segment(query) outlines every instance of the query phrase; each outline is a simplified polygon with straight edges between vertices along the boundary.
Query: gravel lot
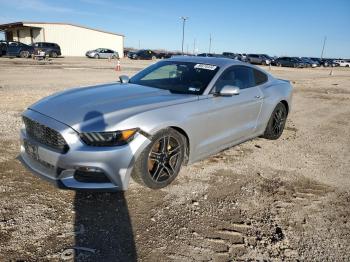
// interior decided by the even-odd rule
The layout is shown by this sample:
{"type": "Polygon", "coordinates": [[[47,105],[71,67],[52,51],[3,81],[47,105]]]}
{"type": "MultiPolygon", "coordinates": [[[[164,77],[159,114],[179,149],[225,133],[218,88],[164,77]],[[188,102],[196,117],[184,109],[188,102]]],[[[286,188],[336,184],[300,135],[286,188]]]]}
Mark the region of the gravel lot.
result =
{"type": "MultiPolygon", "coordinates": [[[[19,149],[18,135],[21,124],[20,115],[23,110],[38,99],[56,92],[73,87],[116,81],[119,75],[113,70],[116,61],[96,60],[81,58],[60,58],[50,62],[39,62],[31,60],[0,58],[0,178],[0,261],[122,261],[173,261],[284,260],[349,261],[350,250],[350,69],[334,67],[332,76],[328,68],[300,69],[272,68],[271,72],[276,76],[291,80],[295,89],[292,111],[282,137],[275,142],[258,138],[222,152],[208,159],[183,168],[175,182],[167,188],[155,191],[143,187],[133,182],[126,193],[88,193],[59,190],[30,174],[17,160],[19,149]]],[[[122,60],[122,74],[132,74],[148,65],[150,61],[136,61],[122,60]]]]}

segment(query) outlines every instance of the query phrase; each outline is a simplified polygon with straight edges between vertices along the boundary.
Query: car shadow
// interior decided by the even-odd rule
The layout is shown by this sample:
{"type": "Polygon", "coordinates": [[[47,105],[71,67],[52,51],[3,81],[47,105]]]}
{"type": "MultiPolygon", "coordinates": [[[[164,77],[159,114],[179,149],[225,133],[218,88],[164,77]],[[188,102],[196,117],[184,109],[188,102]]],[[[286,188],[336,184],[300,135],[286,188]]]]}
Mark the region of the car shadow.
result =
{"type": "MultiPolygon", "coordinates": [[[[137,261],[137,256],[132,227],[127,202],[123,191],[112,193],[93,192],[81,191],[76,191],[74,202],[75,218],[75,256],[75,261],[137,261]]],[[[84,130],[88,125],[92,124],[98,130],[105,130],[107,124],[104,119],[104,115],[100,112],[96,111],[90,111],[85,115],[80,130],[84,130]]]]}
{"type": "Polygon", "coordinates": [[[77,191],[75,197],[74,203],[75,215],[75,227],[77,232],[75,238],[75,261],[137,261],[137,256],[133,234],[132,226],[129,215],[127,203],[123,192],[111,193],[90,193],[82,191],[77,191]],[[92,249],[87,252],[84,248],[92,249]]]}

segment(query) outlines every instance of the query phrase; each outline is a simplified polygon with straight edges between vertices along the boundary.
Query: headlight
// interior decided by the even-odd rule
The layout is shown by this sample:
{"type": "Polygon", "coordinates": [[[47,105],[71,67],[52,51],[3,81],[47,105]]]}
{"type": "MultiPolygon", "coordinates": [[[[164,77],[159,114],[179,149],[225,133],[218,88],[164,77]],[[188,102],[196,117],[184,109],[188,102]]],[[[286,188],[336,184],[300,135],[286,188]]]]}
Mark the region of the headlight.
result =
{"type": "Polygon", "coordinates": [[[80,137],[85,144],[92,146],[117,146],[124,145],[131,141],[139,129],[135,128],[136,129],[130,129],[122,131],[108,132],[98,132],[80,133],[80,137]]]}

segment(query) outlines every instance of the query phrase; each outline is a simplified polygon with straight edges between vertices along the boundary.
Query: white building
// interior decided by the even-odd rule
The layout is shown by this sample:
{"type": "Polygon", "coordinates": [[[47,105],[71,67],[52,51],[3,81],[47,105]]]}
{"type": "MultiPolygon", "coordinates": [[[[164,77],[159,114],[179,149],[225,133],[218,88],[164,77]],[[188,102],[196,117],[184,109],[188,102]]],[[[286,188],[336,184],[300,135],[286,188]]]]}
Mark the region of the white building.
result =
{"type": "Polygon", "coordinates": [[[123,57],[124,39],[124,35],[112,33],[77,25],[66,23],[55,23],[33,22],[14,22],[0,25],[0,30],[5,31],[5,40],[12,41],[18,41],[27,44],[31,44],[37,42],[46,42],[57,43],[61,48],[62,56],[85,56],[86,51],[98,48],[106,48],[114,50],[118,52],[120,57],[123,57]]]}

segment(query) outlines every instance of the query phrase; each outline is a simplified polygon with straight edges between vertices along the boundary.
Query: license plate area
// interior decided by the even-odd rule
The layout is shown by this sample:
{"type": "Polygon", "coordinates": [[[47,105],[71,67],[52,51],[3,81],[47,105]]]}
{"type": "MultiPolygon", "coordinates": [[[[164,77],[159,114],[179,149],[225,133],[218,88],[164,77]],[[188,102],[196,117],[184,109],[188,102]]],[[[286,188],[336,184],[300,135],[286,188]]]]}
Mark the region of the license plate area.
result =
{"type": "Polygon", "coordinates": [[[39,160],[38,146],[29,142],[30,141],[24,140],[24,144],[25,152],[32,158],[36,160],[39,160]]]}

